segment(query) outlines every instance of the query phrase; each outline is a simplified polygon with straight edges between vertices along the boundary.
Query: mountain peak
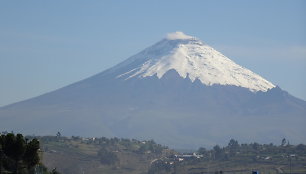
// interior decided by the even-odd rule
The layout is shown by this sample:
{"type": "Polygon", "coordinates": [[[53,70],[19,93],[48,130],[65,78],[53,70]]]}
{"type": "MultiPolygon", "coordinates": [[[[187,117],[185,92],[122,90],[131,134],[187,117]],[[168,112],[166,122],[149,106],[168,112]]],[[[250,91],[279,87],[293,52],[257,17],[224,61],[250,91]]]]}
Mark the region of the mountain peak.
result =
{"type": "Polygon", "coordinates": [[[69,136],[74,135],[97,137],[111,137],[153,139],[168,146],[175,148],[197,148],[206,143],[213,145],[235,135],[243,141],[277,142],[284,137],[289,137],[297,143],[306,142],[305,127],[306,103],[290,95],[258,75],[234,62],[199,39],[181,39],[190,37],[176,33],[171,40],[165,38],[114,67],[88,78],[62,88],[31,99],[0,108],[0,129],[28,134],[49,135],[60,130],[69,136]],[[216,134],[216,130],[223,133],[216,134]]]}
{"type": "Polygon", "coordinates": [[[262,91],[266,92],[268,90],[275,87],[273,84],[255,73],[237,64],[213,48],[192,36],[187,35],[182,32],[176,32],[172,33],[169,33],[166,38],[137,54],[131,57],[122,63],[112,68],[112,72],[115,72],[116,78],[122,78],[126,80],[133,78],[144,78],[156,75],[158,78],[162,78],[164,74],[170,70],[174,70],[183,78],[188,78],[193,82],[198,79],[203,85],[210,86],[215,84],[220,85],[228,85],[246,88],[253,92],[262,91]]]}

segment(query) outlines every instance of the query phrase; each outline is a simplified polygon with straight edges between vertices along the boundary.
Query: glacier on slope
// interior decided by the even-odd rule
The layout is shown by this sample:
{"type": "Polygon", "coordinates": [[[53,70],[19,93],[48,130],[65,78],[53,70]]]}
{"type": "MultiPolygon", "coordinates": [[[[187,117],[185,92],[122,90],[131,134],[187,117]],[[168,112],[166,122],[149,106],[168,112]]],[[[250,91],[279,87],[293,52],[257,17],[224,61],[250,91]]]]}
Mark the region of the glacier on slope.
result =
{"type": "Polygon", "coordinates": [[[125,78],[126,80],[137,77],[142,78],[157,75],[158,78],[162,78],[164,74],[170,70],[175,70],[182,78],[188,78],[193,82],[198,78],[202,84],[209,86],[216,84],[221,85],[232,85],[247,88],[252,92],[262,91],[266,92],[268,90],[275,87],[275,85],[253,72],[237,64],[205,43],[194,37],[186,35],[181,32],[174,32],[176,33],[171,33],[164,39],[158,43],[148,48],[113,68],[115,71],[121,67],[129,67],[126,71],[118,75],[117,78],[125,78]]]}

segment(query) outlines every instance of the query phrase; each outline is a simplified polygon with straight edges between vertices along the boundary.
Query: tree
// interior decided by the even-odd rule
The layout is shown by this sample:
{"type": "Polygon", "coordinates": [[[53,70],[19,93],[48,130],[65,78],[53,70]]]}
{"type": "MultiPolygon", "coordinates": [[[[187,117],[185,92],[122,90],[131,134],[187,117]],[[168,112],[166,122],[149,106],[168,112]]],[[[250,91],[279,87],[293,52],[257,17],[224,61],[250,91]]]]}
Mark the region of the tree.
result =
{"type": "Polygon", "coordinates": [[[239,147],[239,144],[237,140],[231,139],[229,143],[228,142],[228,147],[231,149],[235,149],[239,147]]]}
{"type": "Polygon", "coordinates": [[[231,139],[229,143],[228,142],[229,155],[231,156],[235,156],[237,151],[238,151],[239,147],[239,144],[237,140],[231,139]]]}
{"type": "Polygon", "coordinates": [[[207,153],[207,152],[206,148],[202,147],[201,146],[198,150],[198,153],[204,155],[208,154],[207,153]]]}
{"type": "Polygon", "coordinates": [[[103,148],[99,150],[97,156],[98,154],[99,159],[100,157],[100,162],[103,164],[111,165],[116,163],[118,160],[118,158],[115,153],[107,150],[108,149],[103,148]]]}
{"type": "Polygon", "coordinates": [[[150,167],[148,173],[149,174],[155,174],[164,173],[164,172],[168,173],[170,172],[172,167],[169,163],[165,163],[165,162],[161,160],[156,160],[158,161],[153,162],[150,167]]]}
{"type": "Polygon", "coordinates": [[[219,145],[215,145],[213,148],[215,159],[220,159],[222,155],[222,150],[219,145]]]}
{"type": "Polygon", "coordinates": [[[2,173],[2,167],[3,159],[2,161],[4,154],[2,148],[2,144],[0,141],[0,174],[2,173]]]}
{"type": "Polygon", "coordinates": [[[259,144],[255,142],[252,144],[251,143],[252,148],[256,151],[258,151],[260,148],[260,144],[259,144]]]}
{"type": "Polygon", "coordinates": [[[23,159],[28,168],[35,165],[35,164],[39,163],[39,156],[37,152],[39,148],[39,141],[36,139],[34,139],[28,143],[26,147],[25,153],[24,154],[23,159]]]}
{"type": "Polygon", "coordinates": [[[61,137],[61,133],[59,132],[57,132],[56,137],[59,138],[61,137]]]}
{"type": "Polygon", "coordinates": [[[30,171],[35,165],[39,163],[38,148],[39,150],[39,141],[36,139],[31,140],[28,144],[27,140],[22,136],[24,135],[20,134],[14,135],[13,133],[9,133],[5,135],[1,135],[0,140],[0,151],[1,155],[0,162],[1,172],[21,173],[19,172],[22,171],[30,171]]]}
{"type": "Polygon", "coordinates": [[[281,144],[281,146],[285,146],[287,141],[285,140],[287,139],[283,138],[281,144]]]}

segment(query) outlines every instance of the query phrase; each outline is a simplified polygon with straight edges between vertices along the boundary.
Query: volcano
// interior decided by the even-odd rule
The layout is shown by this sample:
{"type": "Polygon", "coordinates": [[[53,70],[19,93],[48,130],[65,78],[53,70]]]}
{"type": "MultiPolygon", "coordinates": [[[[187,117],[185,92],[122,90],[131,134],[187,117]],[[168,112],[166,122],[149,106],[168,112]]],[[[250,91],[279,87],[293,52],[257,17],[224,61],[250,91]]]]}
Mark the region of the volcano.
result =
{"type": "Polygon", "coordinates": [[[294,143],[306,143],[306,102],[297,98],[255,73],[237,64],[199,39],[180,32],[169,33],[166,38],[117,65],[94,76],[40,96],[0,108],[0,127],[2,131],[12,131],[27,134],[45,135],[54,134],[59,131],[65,135],[87,136],[91,137],[98,136],[145,139],[153,139],[159,143],[175,148],[197,148],[201,146],[209,146],[226,143],[229,139],[233,138],[243,142],[279,143],[283,137],[294,143]]]}

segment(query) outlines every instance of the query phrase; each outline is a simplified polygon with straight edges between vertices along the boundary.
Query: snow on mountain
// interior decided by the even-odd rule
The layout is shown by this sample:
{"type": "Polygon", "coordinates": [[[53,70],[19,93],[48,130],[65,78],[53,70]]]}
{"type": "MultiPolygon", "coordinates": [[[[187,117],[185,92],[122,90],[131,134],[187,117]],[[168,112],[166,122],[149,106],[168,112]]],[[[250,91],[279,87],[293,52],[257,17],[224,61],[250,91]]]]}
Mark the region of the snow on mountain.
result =
{"type": "Polygon", "coordinates": [[[203,42],[196,38],[185,34],[181,32],[169,33],[166,38],[156,44],[133,56],[122,63],[114,67],[111,71],[114,71],[127,68],[127,70],[117,75],[117,78],[123,78],[127,80],[131,78],[143,78],[156,75],[158,78],[162,78],[165,73],[174,69],[182,78],[188,78],[193,82],[198,78],[202,84],[209,86],[216,84],[223,85],[232,85],[247,88],[252,92],[263,91],[267,91],[267,90],[275,87],[275,85],[253,72],[237,64],[222,54],[203,42]]]}
{"type": "Polygon", "coordinates": [[[194,37],[188,36],[180,32],[170,34],[164,39],[114,67],[62,88],[30,99],[0,108],[0,131],[12,131],[26,134],[49,135],[59,131],[68,136],[76,135],[87,137],[111,137],[145,139],[153,139],[157,142],[174,148],[189,149],[195,149],[201,146],[210,146],[227,143],[229,139],[234,138],[242,142],[278,143],[282,138],[290,138],[290,143],[305,143],[306,102],[292,96],[278,87],[273,88],[274,85],[256,74],[238,65],[223,55],[194,37]]]}

